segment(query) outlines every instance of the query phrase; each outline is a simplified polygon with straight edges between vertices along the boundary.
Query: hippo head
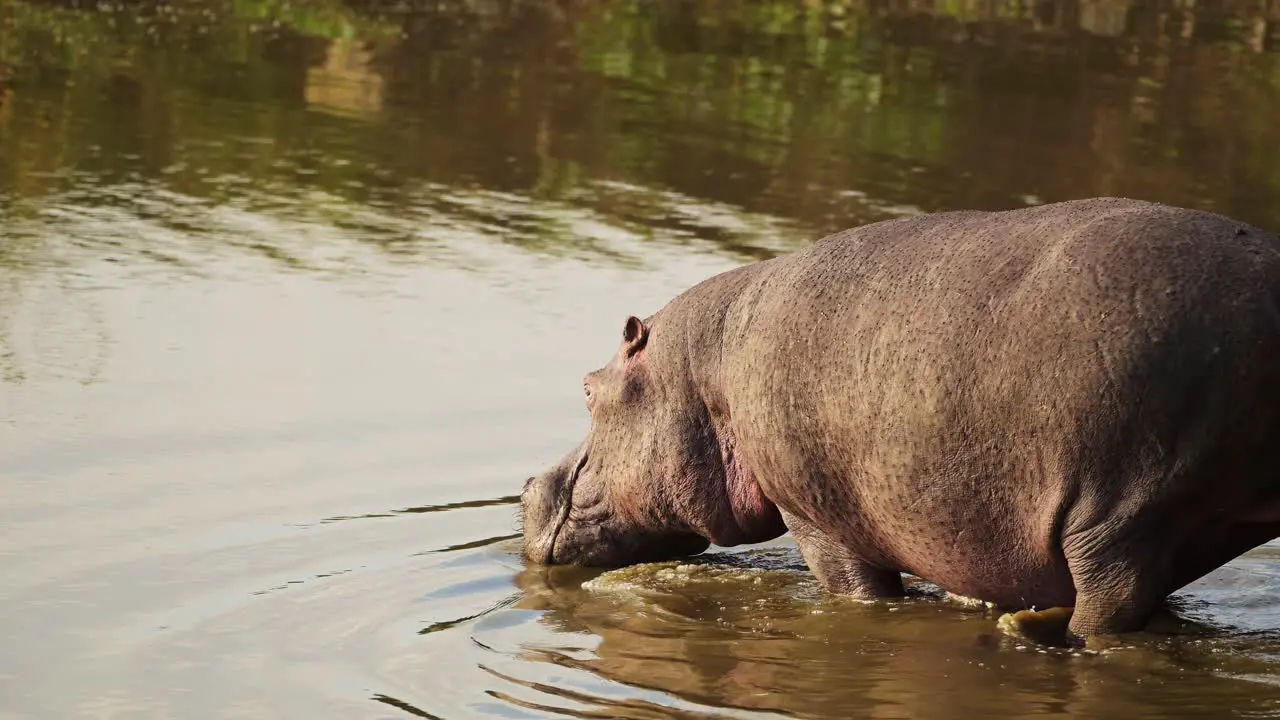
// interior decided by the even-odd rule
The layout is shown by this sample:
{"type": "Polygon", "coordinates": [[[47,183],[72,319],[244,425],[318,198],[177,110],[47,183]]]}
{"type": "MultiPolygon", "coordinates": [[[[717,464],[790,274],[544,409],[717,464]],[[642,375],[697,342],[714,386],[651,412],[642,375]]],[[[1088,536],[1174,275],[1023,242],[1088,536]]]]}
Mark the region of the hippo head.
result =
{"type": "Polygon", "coordinates": [[[735,461],[728,470],[724,461],[732,455],[730,438],[713,426],[711,414],[695,382],[688,344],[676,328],[665,327],[659,317],[647,322],[633,316],[626,320],[621,346],[609,364],[586,375],[583,387],[592,424],[585,440],[553,467],[527,480],[520,500],[525,556],[535,563],[608,567],[694,555],[706,550],[712,541],[724,546],[766,540],[786,532],[775,506],[763,497],[735,461]]]}

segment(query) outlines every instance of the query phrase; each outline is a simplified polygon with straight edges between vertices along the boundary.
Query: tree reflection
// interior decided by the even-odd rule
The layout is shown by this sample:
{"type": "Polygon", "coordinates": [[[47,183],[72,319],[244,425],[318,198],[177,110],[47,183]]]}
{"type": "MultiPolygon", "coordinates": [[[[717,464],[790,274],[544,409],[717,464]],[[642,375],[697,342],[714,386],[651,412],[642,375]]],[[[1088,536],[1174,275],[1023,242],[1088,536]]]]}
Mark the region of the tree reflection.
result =
{"type": "MultiPolygon", "coordinates": [[[[138,0],[99,10],[95,4],[15,2],[0,9],[0,76],[11,97],[0,108],[0,189],[18,199],[37,199],[92,183],[146,180],[183,195],[223,203],[271,192],[324,194],[397,211],[419,201],[422,187],[476,187],[554,201],[599,203],[599,182],[614,181],[792,220],[810,239],[825,231],[905,213],[964,207],[998,208],[1098,194],[1127,195],[1222,211],[1269,228],[1280,227],[1280,124],[1280,16],[1244,0],[1049,0],[1021,5],[974,0],[867,0],[860,2],[561,1],[421,2],[199,0],[177,6],[138,0]]],[[[700,239],[734,245],[734,235],[707,231],[700,239]]]]}

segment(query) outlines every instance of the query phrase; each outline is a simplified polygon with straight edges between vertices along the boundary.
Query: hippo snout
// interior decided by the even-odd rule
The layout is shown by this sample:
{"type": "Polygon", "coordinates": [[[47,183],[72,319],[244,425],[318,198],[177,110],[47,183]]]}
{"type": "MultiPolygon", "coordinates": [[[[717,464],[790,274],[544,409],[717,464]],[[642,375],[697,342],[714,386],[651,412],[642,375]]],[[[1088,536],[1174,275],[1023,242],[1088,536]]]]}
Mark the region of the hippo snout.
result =
{"type": "Polygon", "coordinates": [[[563,521],[563,505],[567,504],[568,498],[565,491],[574,457],[569,456],[541,474],[526,479],[520,500],[524,553],[529,560],[550,565],[552,551],[558,527],[563,521]]]}

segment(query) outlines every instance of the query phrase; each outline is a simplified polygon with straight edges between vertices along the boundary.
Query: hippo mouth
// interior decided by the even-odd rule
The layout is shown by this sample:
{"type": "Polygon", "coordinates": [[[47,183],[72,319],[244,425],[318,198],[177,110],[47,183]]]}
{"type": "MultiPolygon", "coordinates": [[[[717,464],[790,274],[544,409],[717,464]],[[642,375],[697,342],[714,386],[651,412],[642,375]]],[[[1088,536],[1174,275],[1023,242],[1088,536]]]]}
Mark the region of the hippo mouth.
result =
{"type": "Polygon", "coordinates": [[[610,487],[599,478],[601,458],[593,454],[591,442],[587,440],[577,449],[569,453],[554,467],[526,481],[522,497],[522,531],[525,537],[525,557],[531,562],[547,566],[566,564],[587,567],[618,567],[636,563],[671,559],[696,554],[706,550],[709,541],[676,517],[653,517],[659,511],[652,508],[639,510],[640,520],[611,504],[610,487]]]}
{"type": "Polygon", "coordinates": [[[572,509],[572,500],[575,487],[588,458],[588,452],[585,446],[568,477],[561,487],[556,503],[559,509],[555,524],[543,558],[543,564],[548,565],[554,564],[554,553],[560,535],[567,522],[572,509]]]}

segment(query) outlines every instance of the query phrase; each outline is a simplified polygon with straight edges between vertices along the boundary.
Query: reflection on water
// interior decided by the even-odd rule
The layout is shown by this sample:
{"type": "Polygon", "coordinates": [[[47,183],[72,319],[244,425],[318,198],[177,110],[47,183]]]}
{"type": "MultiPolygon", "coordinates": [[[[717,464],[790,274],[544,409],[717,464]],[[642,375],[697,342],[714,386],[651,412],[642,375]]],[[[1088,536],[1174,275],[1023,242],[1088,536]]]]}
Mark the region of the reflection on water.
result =
{"type": "MultiPolygon", "coordinates": [[[[1249,3],[1040,2],[1021,9],[977,3],[941,6],[930,3],[505,3],[424,5],[413,10],[376,12],[323,1],[287,4],[201,0],[189,12],[142,3],[95,13],[19,1],[5,7],[0,62],[7,92],[0,168],[11,195],[36,198],[52,190],[146,179],[177,195],[222,203],[273,187],[304,199],[312,192],[400,212],[417,206],[422,188],[468,186],[556,200],[570,199],[585,183],[619,179],[829,229],[922,209],[1006,206],[1104,193],[1129,194],[1221,210],[1267,227],[1279,224],[1272,199],[1280,189],[1276,168],[1280,20],[1249,3]]],[[[608,212],[617,201],[607,198],[582,200],[608,212]]]]}
{"type": "Polygon", "coordinates": [[[308,106],[314,109],[375,119],[383,104],[383,79],[369,66],[374,56],[358,41],[349,37],[342,37],[334,40],[327,48],[325,62],[321,66],[308,69],[305,84],[305,100],[308,106]]]}
{"type": "Polygon", "coordinates": [[[0,717],[629,717],[1280,716],[1280,549],[1260,548],[1180,594],[1172,605],[1183,625],[1098,654],[1039,652],[1000,634],[991,615],[923,593],[905,602],[867,606],[822,596],[789,540],[676,568],[643,567],[619,574],[525,568],[519,557],[513,492],[582,433],[577,378],[611,352],[621,318],[652,311],[689,284],[737,264],[796,248],[830,229],[954,207],[1003,208],[1098,194],[1127,195],[1220,211],[1280,230],[1280,15],[1273,4],[1228,0],[858,1],[302,0],[8,1],[0,4],[0,511],[0,717]]]}
{"type": "MultiPolygon", "coordinates": [[[[516,576],[525,596],[515,607],[539,610],[538,622],[555,629],[549,644],[523,644],[520,656],[527,661],[553,664],[574,680],[540,688],[542,708],[562,710],[559,700],[607,697],[613,684],[637,690],[656,705],[663,698],[680,697],[689,716],[730,708],[804,717],[959,717],[1055,715],[1065,717],[1154,716],[1169,712],[1176,717],[1219,717],[1229,708],[1251,706],[1256,716],[1280,711],[1280,686],[1228,681],[1188,681],[1189,672],[1237,677],[1270,670],[1265,658],[1234,651],[1260,640],[1219,627],[1206,636],[1142,639],[1101,654],[1038,650],[997,634],[987,613],[942,602],[933,594],[898,602],[867,605],[822,596],[806,572],[796,551],[775,551],[680,572],[654,565],[631,570],[624,579],[608,580],[612,573],[583,584],[582,579],[531,569],[516,576]]],[[[630,702],[610,710],[624,717],[655,717],[655,710],[630,702]]],[[[508,680],[529,689],[536,684],[513,675],[508,680]]],[[[489,644],[491,635],[475,629],[477,641],[489,644]]]]}
{"type": "MultiPolygon", "coordinates": [[[[1100,653],[1033,648],[997,632],[991,612],[944,601],[935,587],[917,583],[907,600],[866,605],[824,595],[805,569],[797,550],[786,546],[716,555],[683,565],[663,563],[607,573],[571,568],[523,568],[515,574],[516,596],[477,581],[445,586],[444,596],[471,595],[468,614],[439,621],[423,630],[423,656],[458,650],[469,640],[477,665],[491,677],[479,681],[494,700],[544,716],[656,718],[661,717],[962,717],[1003,716],[1112,717],[1270,717],[1280,711],[1280,686],[1274,680],[1278,632],[1251,630],[1253,608],[1243,601],[1210,610],[1202,589],[1183,594],[1172,603],[1184,626],[1171,634],[1139,636],[1100,653]]],[[[396,693],[380,692],[374,698],[423,716],[446,716],[453,705],[435,700],[434,685],[424,677],[396,693]]],[[[1274,591],[1280,581],[1274,565],[1254,575],[1274,591]]],[[[1229,579],[1219,573],[1205,587],[1230,585],[1229,579]]],[[[428,673],[429,661],[417,655],[417,667],[428,673]]],[[[514,552],[517,547],[498,544],[493,552],[514,552]]],[[[1275,623],[1274,605],[1261,623],[1275,623]]],[[[490,707],[477,698],[468,709],[490,707]]]]}

